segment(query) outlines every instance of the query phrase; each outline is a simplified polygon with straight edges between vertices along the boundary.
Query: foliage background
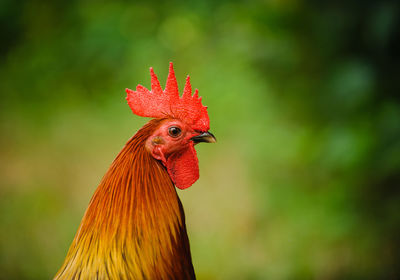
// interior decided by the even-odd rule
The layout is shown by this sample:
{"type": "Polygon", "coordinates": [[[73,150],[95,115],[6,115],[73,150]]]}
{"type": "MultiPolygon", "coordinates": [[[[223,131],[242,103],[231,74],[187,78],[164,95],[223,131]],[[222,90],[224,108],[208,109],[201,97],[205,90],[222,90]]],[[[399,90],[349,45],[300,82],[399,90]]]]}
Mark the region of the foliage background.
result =
{"type": "Polygon", "coordinates": [[[400,166],[399,31],[400,7],[397,1],[313,1],[287,0],[151,2],[117,1],[21,1],[1,0],[0,5],[2,40],[0,47],[0,279],[50,279],[60,266],[92,194],[109,165],[124,144],[146,120],[132,115],[124,99],[126,87],[134,88],[139,82],[149,87],[150,79],[148,68],[153,66],[161,81],[165,81],[169,62],[173,60],[179,84],[182,88],[186,74],[191,74],[193,86],[198,88],[209,110],[212,131],[218,138],[218,144],[198,146],[201,178],[192,188],[179,192],[185,206],[195,268],[199,279],[399,279],[400,250],[400,166]]]}

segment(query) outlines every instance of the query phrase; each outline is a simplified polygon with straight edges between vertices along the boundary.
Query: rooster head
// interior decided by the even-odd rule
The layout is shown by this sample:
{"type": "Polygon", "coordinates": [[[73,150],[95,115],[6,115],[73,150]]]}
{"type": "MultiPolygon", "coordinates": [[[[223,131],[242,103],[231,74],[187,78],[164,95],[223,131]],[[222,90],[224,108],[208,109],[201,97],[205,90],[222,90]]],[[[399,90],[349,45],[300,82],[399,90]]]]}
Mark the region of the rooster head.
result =
{"type": "Polygon", "coordinates": [[[128,104],[135,115],[146,117],[163,119],[159,125],[149,137],[146,142],[146,148],[156,160],[160,160],[166,168],[171,179],[178,188],[183,189],[190,187],[199,177],[198,159],[194,148],[195,144],[202,142],[211,143],[216,142],[214,135],[209,132],[209,119],[207,111],[207,107],[202,105],[197,88],[193,96],[190,81],[190,76],[187,77],[186,82],[182,96],[180,96],[172,63],[170,63],[169,72],[165,89],[162,89],[157,77],[152,68],[150,68],[151,80],[151,91],[141,85],[137,86],[135,91],[126,88],[128,104]]]}

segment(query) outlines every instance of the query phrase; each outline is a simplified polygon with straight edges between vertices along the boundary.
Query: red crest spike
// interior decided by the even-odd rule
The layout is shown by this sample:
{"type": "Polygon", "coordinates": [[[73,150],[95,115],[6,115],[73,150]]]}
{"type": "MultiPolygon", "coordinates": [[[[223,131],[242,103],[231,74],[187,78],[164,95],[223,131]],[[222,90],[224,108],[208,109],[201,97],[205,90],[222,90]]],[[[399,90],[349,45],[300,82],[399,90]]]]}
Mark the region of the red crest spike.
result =
{"type": "Polygon", "coordinates": [[[172,62],[170,62],[169,68],[169,72],[166,84],[165,91],[170,94],[171,97],[179,97],[178,86],[175,75],[172,62]]]}
{"type": "Polygon", "coordinates": [[[207,111],[207,107],[202,105],[201,100],[198,96],[198,90],[196,89],[193,97],[190,92],[192,92],[189,75],[187,78],[182,97],[179,96],[178,87],[172,63],[170,63],[168,77],[164,92],[161,87],[158,79],[152,68],[150,68],[151,80],[151,91],[141,85],[137,86],[136,91],[126,89],[127,95],[126,99],[133,113],[139,116],[155,118],[169,117],[179,119],[191,126],[194,130],[201,131],[205,131],[209,130],[209,117],[207,111]]]}
{"type": "Polygon", "coordinates": [[[185,101],[186,100],[190,99],[192,94],[192,90],[190,82],[190,76],[187,76],[185,85],[182,97],[185,101]]]}
{"type": "Polygon", "coordinates": [[[160,94],[162,93],[162,89],[159,81],[152,67],[150,67],[151,79],[151,90],[153,93],[160,94]]]}

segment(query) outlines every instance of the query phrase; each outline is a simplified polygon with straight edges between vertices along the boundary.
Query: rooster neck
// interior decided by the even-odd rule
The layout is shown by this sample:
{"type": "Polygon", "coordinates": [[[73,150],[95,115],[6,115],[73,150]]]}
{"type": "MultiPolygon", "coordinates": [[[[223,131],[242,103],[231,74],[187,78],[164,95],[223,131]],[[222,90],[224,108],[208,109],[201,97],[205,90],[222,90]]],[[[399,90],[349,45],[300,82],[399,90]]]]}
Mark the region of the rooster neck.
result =
{"type": "Polygon", "coordinates": [[[55,278],[62,279],[195,279],[185,223],[184,211],[173,184],[166,170],[161,163],[154,159],[146,149],[144,144],[151,131],[157,127],[159,120],[153,120],[143,127],[135,136],[131,138],[117,157],[104,177],[92,198],[63,265],[55,278]]]}

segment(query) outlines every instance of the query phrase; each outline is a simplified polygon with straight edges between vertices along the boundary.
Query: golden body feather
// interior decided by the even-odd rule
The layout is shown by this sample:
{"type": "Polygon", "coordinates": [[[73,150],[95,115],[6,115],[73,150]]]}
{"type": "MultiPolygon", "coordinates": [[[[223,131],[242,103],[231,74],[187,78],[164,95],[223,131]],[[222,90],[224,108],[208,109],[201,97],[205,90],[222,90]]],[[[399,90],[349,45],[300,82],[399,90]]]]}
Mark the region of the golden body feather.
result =
{"type": "Polygon", "coordinates": [[[98,187],[83,218],[77,233],[71,245],[66,258],[54,279],[195,279],[186,229],[183,209],[173,184],[164,166],[152,157],[145,147],[145,141],[163,120],[157,119],[149,122],[130,139],[114,161],[98,187]]]}

